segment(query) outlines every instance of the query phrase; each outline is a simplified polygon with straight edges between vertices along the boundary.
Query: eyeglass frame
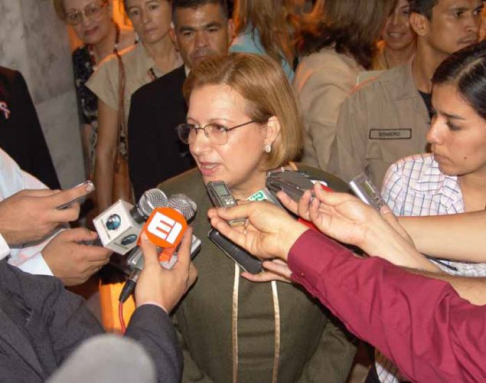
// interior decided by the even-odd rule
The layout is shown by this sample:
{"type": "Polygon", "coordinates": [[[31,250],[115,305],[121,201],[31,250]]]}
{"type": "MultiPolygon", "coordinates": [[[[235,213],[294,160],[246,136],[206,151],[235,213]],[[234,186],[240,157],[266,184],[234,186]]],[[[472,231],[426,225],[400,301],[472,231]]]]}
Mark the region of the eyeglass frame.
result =
{"type": "Polygon", "coordinates": [[[83,10],[77,10],[73,12],[66,12],[64,18],[67,24],[72,26],[76,26],[80,24],[81,23],[83,18],[81,17],[83,16],[90,19],[94,19],[96,20],[101,14],[95,17],[86,15],[86,9],[91,6],[94,6],[99,7],[100,11],[109,4],[108,0],[101,0],[101,4],[99,6],[93,2],[85,6],[83,10]],[[69,14],[75,14],[80,15],[80,17],[79,21],[73,24],[68,21],[69,19],[69,14]]]}
{"type": "Polygon", "coordinates": [[[196,131],[196,137],[198,130],[203,130],[205,136],[209,141],[215,145],[221,146],[227,144],[228,140],[228,132],[236,129],[242,127],[249,125],[252,123],[260,123],[255,120],[251,120],[244,123],[231,127],[227,127],[221,124],[213,123],[208,124],[202,127],[198,127],[197,125],[188,123],[181,123],[176,127],[176,131],[180,140],[185,144],[189,145],[189,135],[186,143],[182,138],[180,132],[180,128],[185,126],[189,126],[196,131]],[[226,134],[226,140],[223,144],[218,144],[211,141],[210,135],[206,131],[206,127],[211,126],[215,126],[215,125],[219,126],[223,128],[226,134]]]}

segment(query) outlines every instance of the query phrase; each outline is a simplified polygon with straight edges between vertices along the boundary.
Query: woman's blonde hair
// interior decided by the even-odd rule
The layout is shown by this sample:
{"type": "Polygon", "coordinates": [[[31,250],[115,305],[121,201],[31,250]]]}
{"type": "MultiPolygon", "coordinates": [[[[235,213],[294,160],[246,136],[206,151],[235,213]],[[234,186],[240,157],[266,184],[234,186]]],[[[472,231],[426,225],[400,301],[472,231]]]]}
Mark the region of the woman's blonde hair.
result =
{"type": "Polygon", "coordinates": [[[267,54],[278,62],[284,59],[292,66],[294,57],[296,55],[295,42],[299,33],[300,25],[299,19],[294,11],[295,7],[294,0],[236,0],[234,7],[235,33],[237,36],[249,30],[251,33],[258,32],[260,39],[260,43],[267,54]]]}
{"type": "Polygon", "coordinates": [[[280,132],[275,140],[263,166],[263,170],[269,170],[283,166],[297,157],[302,147],[303,135],[303,125],[298,108],[296,98],[284,72],[279,64],[272,59],[265,56],[241,53],[230,53],[229,55],[212,57],[206,59],[193,68],[184,84],[183,91],[185,99],[189,103],[190,96],[193,90],[208,85],[216,85],[223,84],[229,86],[247,101],[246,111],[250,119],[258,123],[265,123],[273,116],[277,117],[280,124],[280,132]]]}

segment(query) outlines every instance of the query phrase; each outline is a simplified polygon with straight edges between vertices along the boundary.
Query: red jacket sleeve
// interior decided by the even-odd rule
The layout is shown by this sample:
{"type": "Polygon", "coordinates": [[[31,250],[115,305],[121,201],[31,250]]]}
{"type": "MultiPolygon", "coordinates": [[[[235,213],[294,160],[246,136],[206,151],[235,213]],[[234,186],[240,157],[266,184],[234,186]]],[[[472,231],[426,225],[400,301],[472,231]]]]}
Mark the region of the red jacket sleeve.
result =
{"type": "Polygon", "coordinates": [[[323,235],[309,229],[298,240],[291,249],[288,260],[289,266],[293,272],[292,278],[303,286],[333,312],[354,334],[372,344],[395,363],[403,374],[413,381],[486,381],[486,306],[475,306],[460,297],[448,283],[412,274],[379,258],[358,258],[349,250],[323,235]]]}

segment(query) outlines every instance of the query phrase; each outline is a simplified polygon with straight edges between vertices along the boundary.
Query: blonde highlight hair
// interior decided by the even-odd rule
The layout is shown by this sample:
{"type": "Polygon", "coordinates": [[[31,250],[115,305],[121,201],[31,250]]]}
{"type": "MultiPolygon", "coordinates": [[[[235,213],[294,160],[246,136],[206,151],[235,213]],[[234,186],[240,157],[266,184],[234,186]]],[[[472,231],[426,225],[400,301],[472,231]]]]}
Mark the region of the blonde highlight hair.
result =
{"type": "Polygon", "coordinates": [[[258,32],[260,38],[260,42],[263,48],[268,55],[278,62],[285,59],[291,67],[296,53],[295,44],[300,31],[300,21],[294,10],[294,0],[236,0],[234,7],[235,35],[245,33],[249,28],[251,33],[258,32]]]}
{"type": "Polygon", "coordinates": [[[267,156],[262,170],[270,170],[286,165],[298,156],[302,147],[304,130],[295,95],[280,65],[270,58],[265,56],[242,53],[231,53],[226,56],[209,57],[193,68],[184,84],[183,90],[184,96],[188,104],[192,91],[207,85],[218,85],[223,84],[229,86],[247,101],[246,111],[250,119],[262,124],[267,122],[274,115],[280,123],[280,131],[272,146],[272,151],[267,156]]]}

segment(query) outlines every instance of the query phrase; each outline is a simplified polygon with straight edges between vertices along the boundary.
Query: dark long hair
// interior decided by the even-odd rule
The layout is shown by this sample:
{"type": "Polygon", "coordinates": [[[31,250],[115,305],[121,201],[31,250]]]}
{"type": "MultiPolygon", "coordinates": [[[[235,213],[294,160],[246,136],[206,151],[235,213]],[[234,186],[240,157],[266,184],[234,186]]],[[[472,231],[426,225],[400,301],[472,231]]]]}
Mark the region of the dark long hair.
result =
{"type": "Polygon", "coordinates": [[[441,63],[435,72],[432,81],[433,85],[454,85],[467,103],[484,119],[486,119],[486,40],[462,49],[452,54],[441,63]]]}
{"type": "Polygon", "coordinates": [[[371,62],[376,49],[376,43],[379,38],[386,18],[394,8],[396,0],[325,0],[322,14],[310,20],[302,29],[302,53],[306,55],[317,52],[326,47],[334,47],[336,52],[350,55],[361,65],[368,70],[371,66],[371,62]]]}

